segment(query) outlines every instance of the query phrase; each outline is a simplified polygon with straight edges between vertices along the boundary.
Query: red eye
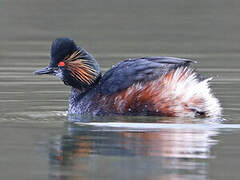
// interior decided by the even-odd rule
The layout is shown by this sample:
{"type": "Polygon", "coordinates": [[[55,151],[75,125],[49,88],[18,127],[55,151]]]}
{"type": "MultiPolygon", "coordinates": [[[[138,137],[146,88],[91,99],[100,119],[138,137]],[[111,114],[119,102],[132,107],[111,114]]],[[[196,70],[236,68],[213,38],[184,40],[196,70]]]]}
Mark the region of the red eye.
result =
{"type": "Polygon", "coordinates": [[[58,66],[62,67],[66,65],[65,64],[63,61],[60,61],[58,65],[58,66]]]}

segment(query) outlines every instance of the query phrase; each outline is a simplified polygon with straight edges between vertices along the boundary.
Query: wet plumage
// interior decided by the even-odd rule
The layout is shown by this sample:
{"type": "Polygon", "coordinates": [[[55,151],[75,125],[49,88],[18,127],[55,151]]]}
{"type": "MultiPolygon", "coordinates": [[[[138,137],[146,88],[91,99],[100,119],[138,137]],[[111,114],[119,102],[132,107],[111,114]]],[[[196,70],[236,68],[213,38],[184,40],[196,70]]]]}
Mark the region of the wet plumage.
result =
{"type": "Polygon", "coordinates": [[[35,72],[37,74],[54,74],[60,78],[67,85],[73,87],[70,94],[69,111],[70,114],[83,114],[90,113],[96,115],[118,114],[135,115],[149,115],[172,116],[194,117],[199,116],[217,116],[221,115],[221,108],[218,100],[212,93],[209,87],[209,79],[204,79],[196,72],[189,67],[191,60],[169,57],[148,57],[125,60],[117,64],[102,76],[99,66],[94,57],[81,47],[77,47],[72,39],[64,38],[59,38],[53,42],[51,50],[51,61],[47,68],[44,68],[35,72]]]}

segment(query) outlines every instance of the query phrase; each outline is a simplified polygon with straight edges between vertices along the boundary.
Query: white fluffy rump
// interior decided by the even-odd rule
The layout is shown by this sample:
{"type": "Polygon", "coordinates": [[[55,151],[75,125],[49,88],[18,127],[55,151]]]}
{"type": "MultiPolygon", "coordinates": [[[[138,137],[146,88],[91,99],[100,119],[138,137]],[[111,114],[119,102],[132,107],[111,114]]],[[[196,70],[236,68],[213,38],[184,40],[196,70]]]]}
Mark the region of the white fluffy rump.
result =
{"type": "MultiPolygon", "coordinates": [[[[168,111],[173,112],[175,116],[183,116],[194,117],[198,115],[202,115],[210,117],[220,116],[222,109],[218,100],[212,93],[209,87],[209,82],[211,78],[203,80],[204,81],[199,81],[197,73],[191,69],[187,67],[181,67],[167,73],[159,80],[161,92],[158,96],[162,96],[155,99],[161,99],[168,104],[168,111]]],[[[162,109],[163,103],[161,106],[159,101],[157,103],[162,109]]]]}

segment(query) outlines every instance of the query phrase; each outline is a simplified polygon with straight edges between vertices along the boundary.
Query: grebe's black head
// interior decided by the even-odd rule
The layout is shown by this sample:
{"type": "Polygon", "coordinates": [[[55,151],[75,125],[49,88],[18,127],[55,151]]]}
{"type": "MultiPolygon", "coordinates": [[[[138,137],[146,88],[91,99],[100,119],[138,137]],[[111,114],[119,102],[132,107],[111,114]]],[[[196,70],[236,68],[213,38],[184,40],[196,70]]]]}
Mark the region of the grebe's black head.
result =
{"type": "Polygon", "coordinates": [[[61,79],[65,84],[82,90],[87,88],[96,82],[96,81],[101,74],[99,65],[90,53],[89,53],[84,49],[76,45],[74,41],[68,38],[59,38],[52,42],[51,49],[51,57],[49,65],[46,67],[33,72],[37,75],[47,74],[51,74],[55,75],[61,79]]]}

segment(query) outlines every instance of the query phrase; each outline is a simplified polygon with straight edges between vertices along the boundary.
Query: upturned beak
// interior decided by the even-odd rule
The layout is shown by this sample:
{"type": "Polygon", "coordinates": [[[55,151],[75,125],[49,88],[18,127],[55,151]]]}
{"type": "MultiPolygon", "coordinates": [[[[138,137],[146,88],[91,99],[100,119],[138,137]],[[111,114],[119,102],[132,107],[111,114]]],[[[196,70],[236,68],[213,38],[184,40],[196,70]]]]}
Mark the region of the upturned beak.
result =
{"type": "Polygon", "coordinates": [[[38,70],[37,69],[34,73],[35,75],[50,74],[55,74],[56,72],[56,68],[52,67],[45,67],[43,68],[42,68],[38,70]]]}

